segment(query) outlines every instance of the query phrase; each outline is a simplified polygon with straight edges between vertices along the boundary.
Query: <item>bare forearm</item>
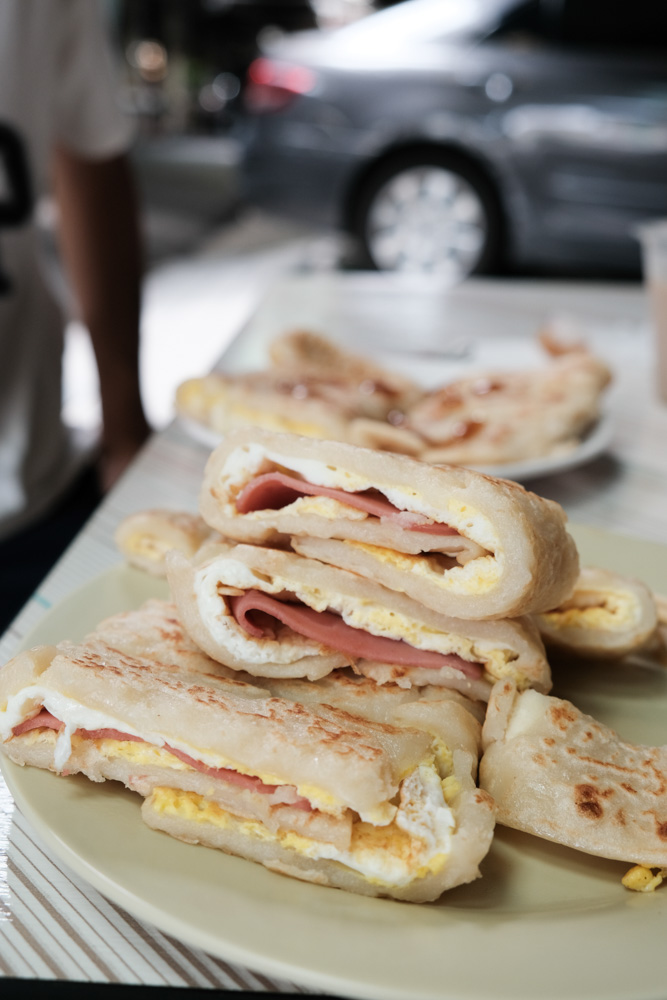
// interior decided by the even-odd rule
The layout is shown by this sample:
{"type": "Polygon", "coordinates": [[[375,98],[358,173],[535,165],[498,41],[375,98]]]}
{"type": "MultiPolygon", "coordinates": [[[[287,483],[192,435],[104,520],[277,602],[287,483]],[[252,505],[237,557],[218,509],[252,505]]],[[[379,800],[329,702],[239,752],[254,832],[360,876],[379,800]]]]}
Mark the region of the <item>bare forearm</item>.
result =
{"type": "Polygon", "coordinates": [[[54,189],[59,209],[61,247],[82,320],[90,332],[99,372],[103,420],[102,445],[105,450],[130,452],[141,444],[148,431],[141,402],[138,371],[140,296],[142,261],[135,190],[129,166],[124,157],[101,161],[84,160],[61,147],[54,153],[54,189]]]}

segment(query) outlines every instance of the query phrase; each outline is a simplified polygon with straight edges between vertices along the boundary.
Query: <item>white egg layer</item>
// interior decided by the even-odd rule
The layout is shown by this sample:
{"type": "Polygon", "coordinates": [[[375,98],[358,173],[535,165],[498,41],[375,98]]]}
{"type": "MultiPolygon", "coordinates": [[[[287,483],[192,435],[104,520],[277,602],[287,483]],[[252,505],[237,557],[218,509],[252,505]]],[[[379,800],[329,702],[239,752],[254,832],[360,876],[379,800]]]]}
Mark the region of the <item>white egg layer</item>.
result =
{"type": "Polygon", "coordinates": [[[267,662],[292,663],[305,656],[328,652],[327,647],[290,632],[288,638],[284,630],[280,639],[256,638],[248,635],[232,616],[224,595],[219,592],[219,585],[246,590],[255,589],[267,594],[278,594],[287,590],[316,612],[330,610],[340,614],[346,624],[374,635],[404,641],[416,648],[447,654],[455,653],[470,662],[481,662],[491,671],[501,671],[513,657],[511,650],[494,647],[491,643],[437,630],[422,622],[373,602],[311,587],[296,579],[256,571],[232,557],[222,557],[212,561],[195,574],[194,588],[200,613],[212,637],[237,657],[247,659],[256,664],[267,662]]]}
{"type": "MultiPolygon", "coordinates": [[[[220,473],[220,485],[223,491],[233,497],[255,477],[277,467],[296,473],[314,485],[359,492],[370,489],[378,489],[397,509],[422,514],[439,523],[446,523],[487,550],[497,552],[499,545],[498,536],[490,520],[480,512],[464,502],[451,499],[447,501],[446,510],[432,505],[414,488],[386,483],[379,483],[319,460],[283,456],[255,442],[235,448],[228,456],[220,473]]],[[[234,501],[230,499],[223,510],[226,515],[234,516],[236,512],[234,501]]],[[[298,513],[301,501],[297,500],[282,510],[298,513]]],[[[355,512],[355,520],[360,512],[355,512]]],[[[253,517],[251,513],[243,517],[253,517]]],[[[258,517],[262,512],[255,512],[258,517]]]]}

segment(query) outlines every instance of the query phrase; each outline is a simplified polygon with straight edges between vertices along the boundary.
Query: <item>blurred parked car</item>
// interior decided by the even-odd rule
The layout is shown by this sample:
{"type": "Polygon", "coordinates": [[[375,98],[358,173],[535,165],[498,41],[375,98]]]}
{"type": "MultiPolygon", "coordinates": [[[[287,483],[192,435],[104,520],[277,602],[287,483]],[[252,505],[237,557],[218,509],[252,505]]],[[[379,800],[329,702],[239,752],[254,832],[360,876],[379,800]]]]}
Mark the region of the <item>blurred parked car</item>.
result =
{"type": "Polygon", "coordinates": [[[407,0],[331,33],[306,32],[272,45],[251,65],[245,90],[243,189],[248,200],[269,209],[348,231],[358,238],[368,264],[380,269],[422,270],[461,275],[493,269],[501,263],[597,268],[639,268],[639,250],[632,230],[640,220],[667,213],[667,3],[651,0],[617,3],[612,0],[407,0]]]}

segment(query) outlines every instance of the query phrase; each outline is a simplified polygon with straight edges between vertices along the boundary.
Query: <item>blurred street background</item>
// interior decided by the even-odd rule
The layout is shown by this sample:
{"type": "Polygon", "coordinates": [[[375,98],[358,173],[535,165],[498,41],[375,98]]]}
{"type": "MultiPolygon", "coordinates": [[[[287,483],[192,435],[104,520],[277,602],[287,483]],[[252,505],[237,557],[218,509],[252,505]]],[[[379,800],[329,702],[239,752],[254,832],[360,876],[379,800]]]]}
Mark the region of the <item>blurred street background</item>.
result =
{"type": "MultiPolygon", "coordinates": [[[[638,219],[667,213],[667,35],[662,4],[639,0],[635,9],[583,0],[287,0],[103,0],[120,82],[119,101],[137,130],[133,159],[141,200],[147,259],[142,328],[142,377],[148,417],[157,429],[172,419],[174,388],[185,378],[207,372],[274,280],[288,271],[367,267],[432,270],[435,280],[464,280],[468,273],[640,280],[638,248],[631,231],[638,219]],[[418,247],[414,260],[405,257],[408,246],[418,247]],[[406,54],[408,40],[420,51],[406,54]]],[[[84,332],[73,321],[68,329],[65,369],[66,418],[77,427],[94,429],[99,417],[93,361],[84,332]]],[[[47,245],[53,221],[47,204],[42,212],[47,245]]]]}
{"type": "MultiPolygon", "coordinates": [[[[180,380],[207,372],[251,313],[272,281],[283,272],[337,267],[344,263],[346,242],[340,236],[242,203],[239,185],[240,146],[233,133],[243,77],[263,40],[297,29],[334,27],[358,19],[373,9],[365,0],[266,0],[257,3],[246,0],[107,0],[104,5],[117,62],[121,107],[135,122],[136,138],[133,159],[141,203],[146,256],[142,325],[142,385],[148,417],[156,429],[166,425],[173,415],[173,396],[180,380]]],[[[65,416],[69,424],[93,434],[100,418],[94,358],[86,333],[74,320],[68,325],[64,369],[65,416]]],[[[42,213],[47,237],[52,224],[48,204],[42,213]]],[[[54,281],[63,281],[54,259],[54,281]]]]}

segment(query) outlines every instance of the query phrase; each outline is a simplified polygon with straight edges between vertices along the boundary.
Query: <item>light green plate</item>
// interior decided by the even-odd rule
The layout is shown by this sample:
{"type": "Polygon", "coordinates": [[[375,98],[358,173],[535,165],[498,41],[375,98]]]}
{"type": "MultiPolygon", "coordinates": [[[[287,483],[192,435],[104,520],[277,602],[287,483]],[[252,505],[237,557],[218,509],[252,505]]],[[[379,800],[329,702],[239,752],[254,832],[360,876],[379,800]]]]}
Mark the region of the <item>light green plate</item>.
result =
{"type": "MultiPolygon", "coordinates": [[[[482,866],[483,878],[445,894],[438,904],[417,905],[370,899],[302,883],[267,871],[260,866],[209,849],[188,846],[145,828],[139,816],[139,798],[111,783],[98,785],[81,778],[62,778],[36,769],[20,768],[3,761],[4,774],[17,803],[52,852],[96,888],[137,917],[190,944],[230,961],[307,986],[346,996],[420,1000],[663,1000],[667,984],[663,949],[667,934],[667,889],[645,895],[626,892],[619,881],[627,866],[578,853],[516,832],[498,828],[492,849],[482,866]]],[[[649,663],[624,667],[599,664],[556,676],[555,693],[568,697],[636,742],[667,743],[667,672],[649,663]]],[[[136,606],[147,597],[164,595],[164,584],[120,566],[93,581],[52,610],[28,639],[27,644],[79,638],[105,615],[136,606]]],[[[640,577],[656,589],[667,593],[667,548],[574,527],[583,562],[612,568],[640,577]]]]}

